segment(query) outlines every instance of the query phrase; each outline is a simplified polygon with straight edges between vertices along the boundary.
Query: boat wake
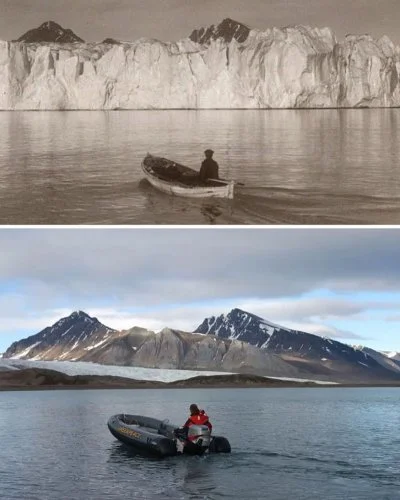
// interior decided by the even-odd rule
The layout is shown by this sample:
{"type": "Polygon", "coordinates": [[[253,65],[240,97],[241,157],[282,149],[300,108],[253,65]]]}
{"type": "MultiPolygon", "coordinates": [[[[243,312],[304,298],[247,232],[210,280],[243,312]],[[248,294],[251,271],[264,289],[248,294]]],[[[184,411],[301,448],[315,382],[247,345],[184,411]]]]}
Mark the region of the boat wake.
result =
{"type": "Polygon", "coordinates": [[[197,199],[193,198],[184,198],[164,193],[154,188],[146,179],[142,179],[130,197],[125,197],[118,207],[118,213],[108,214],[106,220],[95,222],[128,224],[193,225],[336,225],[371,224],[400,224],[400,198],[390,197],[357,195],[342,193],[333,194],[329,192],[271,187],[256,187],[248,186],[236,188],[234,199],[212,198],[197,199]]]}

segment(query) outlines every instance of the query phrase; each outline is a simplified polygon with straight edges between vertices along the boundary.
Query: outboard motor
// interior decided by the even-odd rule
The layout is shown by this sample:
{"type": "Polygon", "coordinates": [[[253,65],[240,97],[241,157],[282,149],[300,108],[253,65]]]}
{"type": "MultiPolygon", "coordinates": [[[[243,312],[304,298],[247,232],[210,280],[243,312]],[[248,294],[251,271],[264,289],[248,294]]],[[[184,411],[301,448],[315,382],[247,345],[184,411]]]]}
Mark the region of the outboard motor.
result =
{"type": "Polygon", "coordinates": [[[191,445],[195,446],[201,449],[198,451],[203,452],[209,448],[211,440],[211,434],[210,430],[207,426],[203,425],[193,425],[188,428],[188,432],[187,439],[191,445]]]}

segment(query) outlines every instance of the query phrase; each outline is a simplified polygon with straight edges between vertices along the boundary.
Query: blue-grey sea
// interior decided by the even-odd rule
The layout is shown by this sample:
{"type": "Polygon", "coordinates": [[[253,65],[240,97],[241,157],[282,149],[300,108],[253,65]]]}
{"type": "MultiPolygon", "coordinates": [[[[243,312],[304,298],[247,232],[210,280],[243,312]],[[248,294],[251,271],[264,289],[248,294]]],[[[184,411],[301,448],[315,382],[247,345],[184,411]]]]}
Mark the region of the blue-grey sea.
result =
{"type": "Polygon", "coordinates": [[[400,224],[400,109],[332,109],[328,110],[252,110],[144,111],[0,112],[0,224],[290,224],[400,224]],[[199,170],[205,148],[214,148],[221,177],[232,178],[244,185],[237,188],[234,200],[197,200],[172,197],[157,191],[143,179],[140,164],[147,152],[166,157],[199,170]]]}
{"type": "Polygon", "coordinates": [[[400,388],[290,388],[286,389],[74,390],[0,392],[0,499],[48,500],[65,499],[127,499],[154,500],[158,499],[307,500],[313,499],[336,500],[391,500],[400,499],[400,388]],[[153,416],[181,424],[186,420],[188,405],[195,402],[206,409],[214,425],[214,433],[228,437],[233,453],[198,457],[182,456],[164,459],[152,459],[136,454],[110,434],[106,425],[108,418],[115,413],[130,413],[153,416]]]}

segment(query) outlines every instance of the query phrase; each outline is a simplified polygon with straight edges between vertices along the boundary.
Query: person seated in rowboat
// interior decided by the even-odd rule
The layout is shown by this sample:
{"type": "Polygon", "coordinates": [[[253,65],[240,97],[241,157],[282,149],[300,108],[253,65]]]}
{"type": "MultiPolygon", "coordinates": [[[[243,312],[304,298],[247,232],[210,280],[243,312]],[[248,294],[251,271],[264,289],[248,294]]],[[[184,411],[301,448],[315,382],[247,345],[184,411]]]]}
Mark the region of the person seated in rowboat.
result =
{"type": "Polygon", "coordinates": [[[207,149],[204,153],[206,158],[202,163],[199,175],[200,181],[205,182],[209,179],[219,179],[219,167],[217,162],[212,158],[214,153],[211,149],[207,149]]]}

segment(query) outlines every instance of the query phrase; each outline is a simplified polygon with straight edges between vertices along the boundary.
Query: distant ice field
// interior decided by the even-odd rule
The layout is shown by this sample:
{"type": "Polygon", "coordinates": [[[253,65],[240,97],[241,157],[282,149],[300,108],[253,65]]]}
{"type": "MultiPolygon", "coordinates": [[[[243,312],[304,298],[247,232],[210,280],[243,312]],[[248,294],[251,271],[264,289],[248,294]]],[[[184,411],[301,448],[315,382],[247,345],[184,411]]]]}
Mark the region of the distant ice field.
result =
{"type": "MultiPolygon", "coordinates": [[[[115,376],[140,380],[144,380],[166,382],[171,382],[179,380],[184,380],[201,375],[226,375],[230,372],[187,370],[156,369],[137,367],[103,365],[87,362],[57,361],[37,361],[14,359],[0,359],[0,367],[9,367],[14,370],[17,367],[30,367],[50,369],[58,371],[72,376],[79,375],[92,375],[115,376]]],[[[298,382],[304,382],[311,381],[325,385],[332,385],[332,382],[318,381],[306,379],[287,378],[283,377],[267,377],[273,379],[298,382]]]]}

